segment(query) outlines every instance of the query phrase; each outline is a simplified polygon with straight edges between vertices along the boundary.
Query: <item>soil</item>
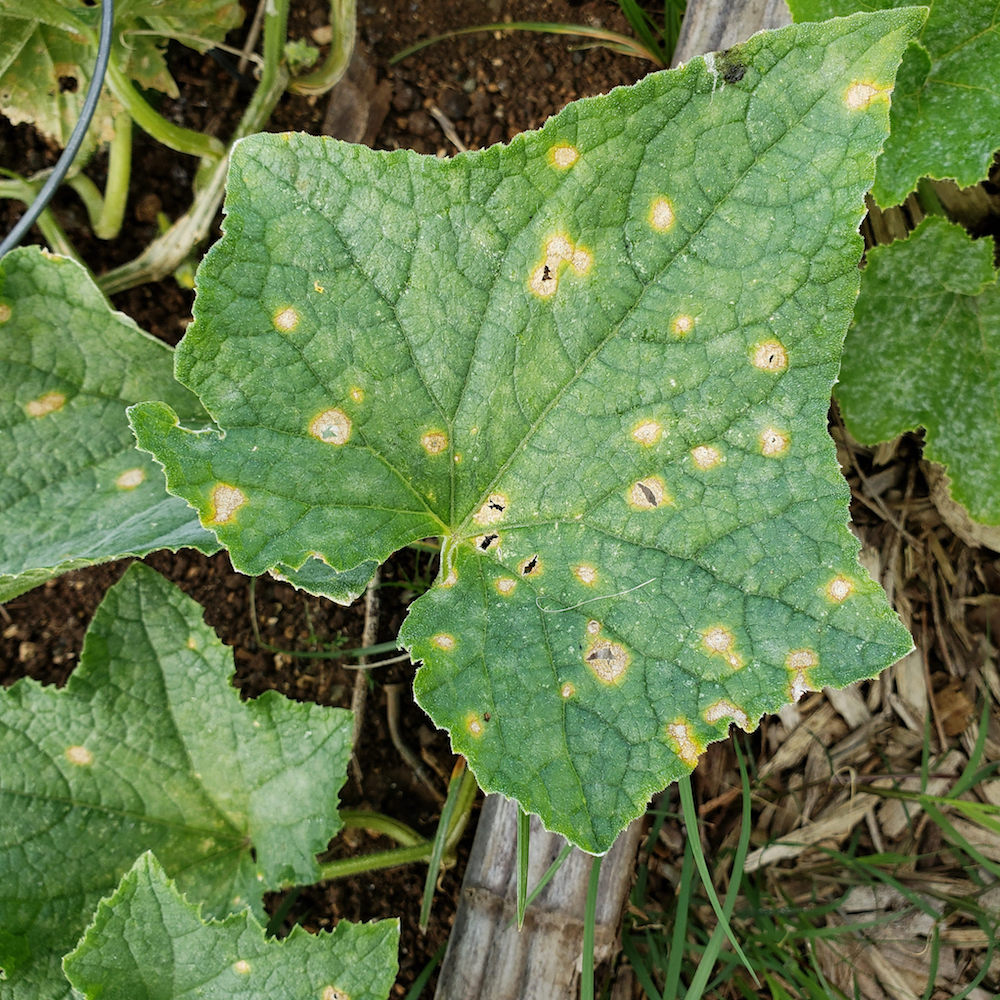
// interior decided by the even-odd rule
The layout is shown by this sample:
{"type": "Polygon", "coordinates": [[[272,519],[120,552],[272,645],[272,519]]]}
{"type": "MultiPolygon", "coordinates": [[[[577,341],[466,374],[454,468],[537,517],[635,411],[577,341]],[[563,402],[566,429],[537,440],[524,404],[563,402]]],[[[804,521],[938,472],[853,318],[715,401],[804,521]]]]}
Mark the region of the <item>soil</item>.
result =
{"type": "MultiPolygon", "coordinates": [[[[481,23],[508,20],[573,22],[628,30],[614,0],[485,0],[460,4],[447,0],[386,0],[358,4],[358,46],[348,81],[320,99],[285,95],[267,129],[333,134],[384,149],[406,148],[447,156],[457,150],[445,130],[465,148],[481,148],[537,126],[571,100],[636,81],[651,65],[549,34],[483,32],[427,47],[393,67],[391,57],[419,39],[481,23]]],[[[293,651],[362,646],[364,601],[345,609],[265,577],[254,582],[233,570],[225,554],[209,557],[187,550],[155,554],[144,560],[204,606],[206,620],[235,652],[235,683],[247,699],[273,688],[292,698],[349,707],[357,673],[333,659],[297,657],[293,651]]],[[[453,761],[448,740],[413,703],[409,688],[414,668],[407,661],[374,671],[357,752],[361,781],[350,778],[342,793],[342,805],[397,816],[427,835],[433,835],[453,761]],[[426,783],[402,757],[388,734],[388,692],[399,701],[399,738],[422,760],[426,783]]],[[[400,974],[393,994],[402,996],[446,940],[454,915],[464,861],[474,830],[471,822],[459,850],[459,863],[441,878],[429,927],[421,934],[417,925],[426,867],[418,866],[374,873],[303,890],[294,900],[283,924],[328,929],[340,919],[401,918],[400,974]]],[[[61,686],[77,664],[86,627],[105,592],[124,572],[127,560],[64,575],[0,607],[0,683],[9,684],[24,675],[61,686]]],[[[157,213],[176,219],[188,207],[196,160],[171,152],[136,130],[132,179],[125,225],[119,238],[105,243],[92,237],[81,203],[64,188],[56,196],[52,208],[87,265],[98,275],[135,257],[157,234],[157,213]]],[[[216,52],[203,56],[171,42],[168,60],[182,96],[160,102],[160,110],[174,122],[224,138],[238,120],[250,83],[235,74],[234,59],[216,52]]],[[[193,292],[170,279],[139,286],[114,297],[113,304],[166,343],[177,344],[190,320],[193,292]]],[[[433,578],[435,568],[429,555],[407,551],[382,568],[376,642],[394,640],[409,601],[433,578]]],[[[59,152],[28,126],[13,126],[0,118],[1,165],[27,176],[55,163],[59,152]]],[[[326,0],[295,0],[288,37],[315,41],[330,16],[326,0]]],[[[363,831],[348,831],[335,841],[333,857],[394,846],[363,831]]],[[[1,201],[0,232],[10,230],[23,206],[1,201]]],[[[102,185],[107,160],[99,153],[86,169],[102,185]]],[[[241,47],[246,27],[226,40],[241,47]]],[[[284,902],[278,895],[267,902],[272,912],[284,902]]],[[[35,229],[26,242],[44,242],[35,229]]]]}
{"type": "MultiPolygon", "coordinates": [[[[418,39],[470,25],[504,19],[575,22],[627,30],[615,0],[386,0],[358,3],[359,51],[348,80],[329,98],[284,97],[268,127],[339,135],[387,149],[406,147],[437,155],[486,146],[536,126],[570,100],[635,81],[651,66],[598,48],[579,49],[567,37],[524,33],[466,35],[425,49],[394,66],[391,57],[418,39]]],[[[918,438],[911,435],[878,450],[859,448],[845,436],[833,411],[831,427],[853,494],[852,516],[877,572],[917,640],[938,748],[967,746],[976,706],[985,696],[997,718],[996,652],[990,637],[1000,633],[1000,561],[994,551],[964,543],[944,524],[931,496],[918,438]]],[[[186,551],[156,554],[145,560],[205,607],[205,619],[234,650],[236,684],[246,698],[274,688],[290,697],[349,707],[357,673],[336,659],[297,656],[295,652],[362,646],[364,601],[345,610],[266,577],[253,581],[233,571],[224,553],[210,558],[186,551]]],[[[412,667],[404,661],[374,671],[358,749],[360,781],[350,777],[341,796],[345,807],[376,809],[432,834],[453,762],[448,741],[411,701],[412,667]],[[399,697],[399,740],[420,759],[423,777],[403,759],[390,735],[387,711],[399,697]]],[[[424,934],[416,928],[425,871],[422,865],[309,887],[294,898],[283,923],[327,928],[340,919],[402,918],[401,971],[393,994],[402,997],[448,936],[474,824],[469,825],[457,863],[440,882],[431,924],[424,934]]],[[[809,747],[837,745],[865,727],[828,712],[819,694],[779,717],[767,719],[750,744],[759,775],[754,844],[794,828],[802,818],[844,813],[837,780],[824,785],[809,747]],[[821,742],[813,734],[790,765],[787,748],[806,724],[825,719],[821,742]]],[[[24,674],[62,685],[78,661],[85,627],[106,590],[124,572],[124,561],[66,575],[0,607],[0,680],[7,685],[24,674]]],[[[120,238],[104,244],[90,236],[82,209],[71,193],[60,193],[53,208],[85,260],[98,274],[134,257],[155,236],[157,211],[175,219],[187,206],[195,163],[137,134],[127,224],[120,238]]],[[[170,65],[183,93],[160,109],[181,124],[225,137],[238,117],[247,92],[229,57],[170,46],[170,65]]],[[[884,679],[861,688],[859,698],[892,732],[854,742],[849,762],[853,774],[920,774],[923,718],[904,726],[889,710],[900,710],[884,679]]],[[[731,742],[712,746],[694,777],[710,850],[724,852],[740,825],[739,791],[731,742]]],[[[193,294],[171,278],[116,295],[114,304],[159,338],[175,345],[189,322],[193,294]]],[[[436,567],[427,553],[408,551],[392,559],[382,571],[375,642],[394,639],[408,603],[432,578],[436,567]]],[[[677,886],[677,860],[683,853],[683,829],[671,818],[642,855],[648,868],[647,901],[629,916],[633,926],[657,928],[677,886]]],[[[29,128],[0,122],[1,165],[28,174],[53,163],[57,154],[29,128]]],[[[782,880],[774,896],[811,905],[823,894],[794,861],[772,873],[782,880]]],[[[325,0],[296,0],[290,36],[312,40],[329,15],[325,0]]],[[[943,860],[931,823],[903,848],[913,855],[917,877],[943,860]]],[[[364,832],[351,831],[334,844],[348,854],[392,846],[364,832]]],[[[899,843],[870,826],[846,831],[868,850],[889,851],[899,843]]],[[[11,226],[21,207],[0,201],[0,231],[11,226]]],[[[87,169],[100,184],[104,160],[98,155],[87,169]]],[[[245,28],[227,41],[241,46],[245,28]]],[[[277,896],[268,901],[273,912],[285,901],[277,896]]]]}

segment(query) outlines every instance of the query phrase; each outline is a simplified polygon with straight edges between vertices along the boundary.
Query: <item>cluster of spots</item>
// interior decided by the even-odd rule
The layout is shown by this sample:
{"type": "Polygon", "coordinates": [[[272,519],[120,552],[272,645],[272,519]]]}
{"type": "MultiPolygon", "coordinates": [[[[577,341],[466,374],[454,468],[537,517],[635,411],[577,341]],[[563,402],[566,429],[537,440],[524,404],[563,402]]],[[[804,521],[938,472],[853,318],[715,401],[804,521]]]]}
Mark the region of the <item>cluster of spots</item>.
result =
{"type": "Polygon", "coordinates": [[[542,564],[537,553],[521,561],[518,566],[519,573],[523,576],[537,576],[541,574],[542,570],[542,564]]]}
{"type": "Polygon", "coordinates": [[[661,423],[654,419],[645,419],[633,427],[631,434],[632,439],[643,446],[650,447],[658,443],[662,436],[663,432],[663,427],[661,423]]]}
{"type": "Polygon", "coordinates": [[[595,567],[588,564],[578,564],[572,568],[573,574],[579,582],[590,587],[596,583],[598,575],[595,567]]]}
{"type": "Polygon", "coordinates": [[[669,326],[670,331],[673,336],[679,338],[683,338],[689,335],[693,330],[695,326],[695,318],[688,314],[678,314],[671,319],[669,326]]]}
{"type": "Polygon", "coordinates": [[[230,522],[238,511],[247,501],[246,495],[238,488],[229,484],[219,482],[213,489],[211,495],[211,506],[208,523],[219,525],[230,522]]]}
{"type": "Polygon", "coordinates": [[[11,318],[12,312],[11,307],[5,303],[0,303],[0,324],[6,323],[11,318]]]}
{"type": "Polygon", "coordinates": [[[66,402],[65,394],[55,391],[44,394],[36,399],[25,404],[24,409],[28,416],[35,418],[44,416],[62,409],[66,402]]]}
{"type": "Polygon", "coordinates": [[[495,493],[490,495],[473,517],[476,524],[487,525],[495,523],[502,518],[509,504],[506,495],[495,493]]]}
{"type": "Polygon", "coordinates": [[[470,712],[466,715],[465,722],[465,726],[470,735],[478,739],[484,734],[484,726],[478,714],[474,712],[470,712]]]}
{"type": "Polygon", "coordinates": [[[773,427],[769,426],[760,432],[758,442],[762,456],[771,458],[783,456],[787,452],[789,445],[789,438],[788,434],[773,427]]]}
{"type": "Polygon", "coordinates": [[[657,476],[648,476],[633,483],[627,495],[627,501],[631,507],[641,510],[652,510],[671,503],[672,499],[667,492],[664,482],[657,476]]]}
{"type": "Polygon", "coordinates": [[[563,699],[569,699],[574,695],[576,690],[574,685],[570,682],[564,682],[560,689],[560,694],[563,699]]]}
{"type": "Polygon", "coordinates": [[[586,275],[592,267],[593,259],[589,251],[582,246],[576,245],[564,234],[559,233],[549,238],[545,246],[543,260],[535,267],[529,279],[529,288],[536,295],[542,298],[548,298],[556,293],[561,272],[568,264],[580,276],[586,275]]]}
{"type": "Polygon", "coordinates": [[[90,766],[94,761],[93,753],[85,747],[81,745],[75,745],[68,747],[65,751],[65,758],[72,764],[78,766],[90,766]]]}
{"type": "Polygon", "coordinates": [[[786,669],[793,674],[789,690],[791,702],[796,702],[809,690],[813,688],[809,680],[808,671],[818,665],[818,656],[813,650],[807,649],[789,651],[785,663],[786,669]]]}
{"type": "Polygon", "coordinates": [[[775,340],[771,340],[753,345],[751,356],[751,362],[753,366],[762,371],[774,373],[784,371],[788,365],[787,351],[781,343],[775,340]]]}
{"type": "Polygon", "coordinates": [[[436,455],[445,451],[448,446],[448,438],[447,434],[439,430],[433,430],[424,434],[420,440],[421,445],[426,452],[430,455],[436,455]]]}
{"type": "Polygon", "coordinates": [[[495,590],[502,596],[510,596],[514,591],[517,585],[517,580],[509,577],[501,577],[494,581],[495,590]]]}
{"type": "Polygon", "coordinates": [[[854,582],[841,574],[832,578],[826,586],[825,591],[827,598],[833,602],[839,604],[846,600],[852,593],[854,589],[854,582]]]}
{"type": "Polygon", "coordinates": [[[722,456],[719,450],[713,446],[705,445],[700,445],[691,450],[691,456],[696,467],[701,470],[709,470],[719,465],[722,461],[722,456]]]}
{"type": "Polygon", "coordinates": [[[297,310],[290,306],[287,306],[277,311],[272,318],[272,322],[275,329],[283,333],[288,333],[294,331],[300,322],[300,315],[297,310]]]}
{"type": "Polygon", "coordinates": [[[648,217],[649,225],[658,232],[665,232],[671,229],[675,221],[675,215],[671,201],[667,198],[662,196],[654,199],[650,206],[648,217]]]}
{"type": "Polygon", "coordinates": [[[431,641],[434,646],[443,651],[450,651],[454,649],[456,645],[456,640],[451,634],[445,633],[438,633],[432,637],[431,641]]]}
{"type": "Polygon", "coordinates": [[[736,670],[744,667],[744,661],[734,650],[735,638],[732,632],[720,625],[716,625],[703,630],[701,638],[702,646],[709,654],[723,657],[732,669],[736,670]]]}
{"type": "Polygon", "coordinates": [[[667,725],[666,730],[668,740],[675,752],[682,761],[692,769],[696,766],[699,758],[705,748],[695,737],[693,729],[685,720],[681,719],[667,725]]]}
{"type": "Polygon", "coordinates": [[[240,959],[235,962],[232,967],[234,972],[239,975],[248,975],[252,969],[248,961],[240,959]]]}
{"type": "Polygon", "coordinates": [[[594,619],[587,623],[586,630],[589,636],[595,637],[584,653],[584,663],[603,684],[614,684],[622,679],[630,662],[629,653],[622,644],[601,638],[596,638],[602,626],[594,619]]]}
{"type": "Polygon", "coordinates": [[[844,95],[844,103],[851,110],[864,110],[878,97],[888,98],[891,92],[891,88],[878,86],[869,82],[857,81],[850,84],[844,95]]]}
{"type": "Polygon", "coordinates": [[[352,428],[352,423],[350,419],[341,409],[332,408],[323,411],[316,415],[309,424],[309,433],[314,437],[322,442],[339,446],[346,444],[350,437],[352,428]]]}
{"type": "Polygon", "coordinates": [[[548,159],[550,164],[557,169],[567,169],[573,166],[579,159],[579,151],[572,145],[565,143],[561,143],[551,146],[548,152],[548,159]]]}
{"type": "Polygon", "coordinates": [[[704,716],[707,722],[714,723],[726,718],[732,719],[740,728],[747,732],[753,731],[750,720],[744,711],[726,699],[720,699],[705,709],[704,716]]]}
{"type": "Polygon", "coordinates": [[[146,470],[140,467],[135,467],[122,472],[115,480],[115,487],[121,490],[131,490],[137,488],[146,478],[146,470]]]}

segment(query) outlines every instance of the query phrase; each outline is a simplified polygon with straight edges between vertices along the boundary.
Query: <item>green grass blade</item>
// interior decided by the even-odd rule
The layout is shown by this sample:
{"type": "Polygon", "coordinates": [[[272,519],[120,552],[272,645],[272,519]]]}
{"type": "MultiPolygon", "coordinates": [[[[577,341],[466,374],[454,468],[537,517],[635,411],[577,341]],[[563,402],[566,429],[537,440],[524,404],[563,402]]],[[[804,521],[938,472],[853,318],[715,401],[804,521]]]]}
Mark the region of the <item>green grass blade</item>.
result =
{"type": "Polygon", "coordinates": [[[404,1000],[419,1000],[421,995],[433,973],[442,960],[447,947],[447,941],[441,945],[418,975],[407,992],[404,1000]]]}
{"type": "Polygon", "coordinates": [[[690,908],[692,886],[695,867],[693,848],[688,838],[685,847],[685,851],[682,863],[680,883],[676,900],[675,918],[665,978],[664,997],[674,998],[678,996],[685,942],[687,935],[687,925],[690,908]]]}
{"type": "Polygon", "coordinates": [[[460,757],[455,765],[449,783],[447,794],[432,846],[420,915],[419,924],[421,931],[425,931],[429,921],[435,886],[441,867],[441,863],[456,807],[459,800],[466,768],[465,757],[460,757]]]}
{"type": "Polygon", "coordinates": [[[516,830],[517,842],[516,850],[517,872],[517,886],[516,917],[518,931],[523,927],[524,917],[527,901],[527,886],[530,840],[530,816],[518,805],[517,810],[517,826],[516,830]]]}
{"type": "Polygon", "coordinates": [[[584,919],[580,998],[584,1000],[594,1000],[594,944],[598,887],[602,857],[594,857],[589,880],[584,919]]]}

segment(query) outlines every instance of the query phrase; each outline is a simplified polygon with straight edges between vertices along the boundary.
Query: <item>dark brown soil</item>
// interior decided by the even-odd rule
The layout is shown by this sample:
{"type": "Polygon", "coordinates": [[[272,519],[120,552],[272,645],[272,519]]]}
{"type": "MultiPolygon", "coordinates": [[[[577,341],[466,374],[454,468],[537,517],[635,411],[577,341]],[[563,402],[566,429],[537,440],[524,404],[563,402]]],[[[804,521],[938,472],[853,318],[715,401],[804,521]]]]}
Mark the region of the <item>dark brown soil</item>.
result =
{"type": "MultiPolygon", "coordinates": [[[[566,37],[529,33],[480,33],[432,46],[390,68],[391,57],[417,40],[457,28],[506,19],[600,24],[627,30],[614,0],[488,0],[459,4],[447,0],[386,0],[358,4],[358,64],[352,67],[353,88],[342,87],[330,98],[284,97],[267,128],[320,133],[353,129],[377,148],[406,148],[448,156],[457,150],[441,128],[445,118],[463,146],[477,149],[537,126],[571,100],[635,81],[652,67],[598,48],[579,49],[566,37]]],[[[247,698],[273,688],[293,698],[349,707],[356,673],[330,659],[304,658],[271,649],[314,650],[335,642],[345,649],[362,645],[363,601],[346,610],[265,577],[255,582],[233,571],[225,554],[208,558],[185,551],[157,554],[145,560],[205,607],[205,619],[234,650],[237,686],[247,698]],[[261,639],[254,633],[253,601],[261,639]]],[[[419,756],[440,797],[454,763],[447,740],[413,703],[409,691],[413,668],[407,662],[374,671],[358,752],[362,781],[349,780],[341,797],[345,806],[375,810],[399,818],[429,835],[435,828],[441,805],[392,744],[386,723],[387,685],[401,682],[400,738],[419,756]]],[[[122,575],[125,561],[65,575],[0,607],[0,682],[7,684],[24,675],[62,685],[77,663],[86,626],[108,587],[122,575]]],[[[400,916],[402,925],[401,970],[395,993],[401,997],[448,936],[461,878],[461,863],[441,880],[430,927],[421,935],[416,925],[426,869],[421,866],[376,873],[307,889],[297,896],[287,918],[311,929],[330,926],[343,917],[355,920],[400,916]]],[[[137,130],[126,224],[118,239],[104,243],[91,236],[81,204],[64,188],[52,207],[83,258],[98,275],[136,256],[156,235],[157,212],[174,219],[187,209],[196,162],[192,158],[170,152],[137,130]]],[[[169,57],[182,97],[160,102],[162,113],[181,124],[225,137],[238,119],[248,86],[232,74],[232,58],[199,55],[172,43],[169,57]]],[[[176,345],[190,318],[193,293],[169,279],[137,287],[114,297],[114,305],[162,340],[176,345]]],[[[394,639],[408,602],[434,575],[429,555],[407,551],[391,561],[382,573],[377,642],[394,639]]],[[[1,165],[27,175],[53,164],[59,154],[27,126],[12,126],[0,118],[1,165]]],[[[295,3],[289,35],[308,39],[327,22],[329,7],[323,0],[295,3]]],[[[336,848],[345,854],[393,846],[364,833],[348,830],[336,848]]],[[[7,231],[22,211],[19,204],[0,201],[0,231],[7,231]]],[[[104,181],[105,159],[100,153],[86,169],[100,185],[104,181]]],[[[471,823],[459,854],[466,856],[474,827],[471,823]]],[[[243,44],[239,32],[229,42],[243,44]]]]}

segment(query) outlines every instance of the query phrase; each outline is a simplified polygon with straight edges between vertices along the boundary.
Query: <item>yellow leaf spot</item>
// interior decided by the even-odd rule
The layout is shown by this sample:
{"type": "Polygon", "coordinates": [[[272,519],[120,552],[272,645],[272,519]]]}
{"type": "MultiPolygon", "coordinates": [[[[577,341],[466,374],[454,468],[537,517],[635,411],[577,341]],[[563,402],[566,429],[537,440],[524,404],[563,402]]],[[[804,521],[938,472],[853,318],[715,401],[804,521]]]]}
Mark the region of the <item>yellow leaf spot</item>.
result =
{"type": "Polygon", "coordinates": [[[788,689],[790,701],[797,702],[805,693],[814,688],[807,673],[818,664],[818,658],[815,652],[809,648],[790,651],[786,657],[785,666],[793,675],[788,689]]]}
{"type": "Polygon", "coordinates": [[[467,730],[473,737],[478,738],[482,736],[484,728],[479,716],[475,712],[471,712],[466,715],[465,725],[467,730]]]}
{"type": "Polygon", "coordinates": [[[787,452],[789,445],[788,435],[772,427],[766,427],[759,436],[760,453],[766,457],[781,457],[787,452]]]}
{"type": "Polygon", "coordinates": [[[447,448],[448,444],[448,436],[443,432],[435,430],[424,434],[421,438],[421,445],[428,454],[433,455],[439,454],[447,448]]]}
{"type": "Polygon", "coordinates": [[[558,169],[566,169],[573,166],[579,158],[579,151],[573,146],[569,144],[557,144],[550,148],[548,154],[549,160],[551,165],[558,169]]]}
{"type": "Polygon", "coordinates": [[[508,596],[513,593],[518,583],[514,578],[504,577],[494,581],[495,589],[503,596],[508,596]]]}
{"type": "Polygon", "coordinates": [[[589,586],[596,583],[598,575],[595,567],[588,564],[580,564],[573,567],[572,571],[575,577],[582,583],[589,586]]]}
{"type": "Polygon", "coordinates": [[[586,275],[591,269],[593,262],[592,254],[585,247],[574,245],[565,233],[557,233],[549,238],[545,246],[542,260],[533,270],[528,282],[530,290],[540,298],[549,298],[556,292],[560,275],[566,264],[570,264],[578,275],[586,275]]]}
{"type": "Polygon", "coordinates": [[[663,428],[661,423],[653,419],[646,419],[637,424],[632,430],[631,435],[634,441],[648,447],[655,445],[662,438],[663,428]]]}
{"type": "Polygon", "coordinates": [[[674,225],[675,216],[672,204],[666,197],[660,197],[653,200],[650,207],[648,222],[653,229],[659,232],[666,232],[674,225]]]}
{"type": "Polygon", "coordinates": [[[323,990],[321,994],[320,1000],[352,1000],[347,993],[332,986],[326,986],[323,990]]]}
{"type": "Polygon", "coordinates": [[[657,476],[650,476],[635,482],[630,489],[627,498],[629,505],[636,509],[643,510],[651,510],[672,502],[672,498],[667,493],[664,482],[657,476]]]}
{"type": "Polygon", "coordinates": [[[842,575],[838,575],[829,581],[825,589],[828,599],[838,604],[843,602],[850,596],[854,589],[854,583],[848,578],[842,575]]]}
{"type": "Polygon", "coordinates": [[[752,350],[751,361],[754,367],[767,372],[779,372],[785,370],[788,364],[787,351],[781,343],[775,340],[755,344],[752,350]]]}
{"type": "Polygon", "coordinates": [[[691,452],[692,459],[696,467],[702,470],[707,470],[715,467],[721,463],[722,459],[721,453],[715,447],[706,445],[701,445],[694,448],[691,452]]]}
{"type": "Polygon", "coordinates": [[[695,324],[695,319],[688,314],[680,314],[672,318],[670,325],[670,331],[673,336],[680,338],[685,337],[693,331],[695,324]]]}
{"type": "Polygon", "coordinates": [[[752,728],[748,717],[744,711],[728,700],[720,699],[705,710],[704,717],[710,724],[729,717],[741,728],[745,731],[750,732],[752,728]]]}
{"type": "Polygon", "coordinates": [[[705,748],[696,738],[693,729],[685,720],[681,719],[667,725],[667,737],[677,755],[690,769],[695,767],[701,754],[705,748]]]}
{"type": "Polygon", "coordinates": [[[352,423],[350,419],[342,410],[334,408],[325,410],[314,417],[309,426],[309,433],[314,437],[322,442],[339,446],[345,445],[351,436],[352,423]]]}
{"type": "Polygon", "coordinates": [[[593,636],[599,634],[602,625],[596,620],[589,620],[586,626],[586,630],[588,634],[593,636]]]}
{"type": "Polygon", "coordinates": [[[12,312],[11,307],[5,303],[0,303],[0,324],[6,323],[11,318],[12,312]]]}
{"type": "Polygon", "coordinates": [[[213,489],[211,495],[211,508],[208,520],[209,524],[223,524],[231,521],[237,510],[247,502],[247,497],[239,488],[225,483],[218,483],[213,489]]]}
{"type": "Polygon", "coordinates": [[[574,252],[574,247],[572,241],[564,234],[557,234],[550,238],[546,246],[546,259],[555,262],[571,260],[574,252]]]}
{"type": "Polygon", "coordinates": [[[65,751],[65,758],[72,764],[79,766],[88,766],[92,764],[94,759],[93,753],[85,747],[81,745],[69,746],[65,751]]]}
{"type": "Polygon", "coordinates": [[[584,275],[588,273],[593,263],[593,258],[589,251],[578,247],[573,253],[571,260],[572,265],[577,274],[584,275]]]}
{"type": "Polygon", "coordinates": [[[240,975],[247,975],[250,973],[251,969],[250,963],[242,959],[235,962],[232,967],[234,972],[240,975]]]}
{"type": "Polygon", "coordinates": [[[352,386],[349,391],[349,394],[352,400],[357,403],[362,403],[365,397],[363,389],[357,386],[352,386]]]}
{"type": "Polygon", "coordinates": [[[565,682],[562,686],[560,690],[561,697],[565,699],[572,697],[576,690],[573,684],[569,682],[565,682]]]}
{"type": "Polygon", "coordinates": [[[506,495],[495,493],[489,495],[486,500],[473,517],[473,519],[477,524],[484,525],[495,523],[503,517],[509,504],[506,495]]]}
{"type": "Polygon", "coordinates": [[[869,82],[856,81],[849,86],[844,96],[844,102],[850,110],[864,110],[877,98],[888,98],[891,93],[892,87],[880,87],[869,82]]]}
{"type": "Polygon", "coordinates": [[[37,399],[28,402],[24,408],[29,417],[41,417],[60,410],[66,404],[66,396],[60,392],[53,391],[44,394],[37,399]]]}
{"type": "Polygon", "coordinates": [[[314,281],[314,289],[316,292],[321,294],[325,292],[325,288],[318,281],[314,281]]]}
{"type": "Polygon", "coordinates": [[[440,585],[445,588],[449,588],[455,585],[457,581],[457,569],[453,566],[452,566],[443,580],[440,585]]]}
{"type": "Polygon", "coordinates": [[[115,480],[116,487],[121,490],[133,490],[146,480],[146,470],[140,467],[135,467],[122,472],[115,480]]]}
{"type": "Polygon", "coordinates": [[[431,640],[432,644],[439,649],[445,651],[450,651],[454,649],[456,645],[456,640],[452,635],[445,633],[440,633],[433,636],[431,640]]]}
{"type": "Polygon", "coordinates": [[[275,328],[279,331],[285,333],[291,332],[298,326],[300,319],[299,313],[293,307],[289,306],[278,311],[273,317],[272,321],[275,328]]]}
{"type": "Polygon", "coordinates": [[[584,663],[602,683],[611,684],[619,682],[624,676],[630,661],[629,654],[623,645],[604,639],[596,639],[588,648],[584,654],[584,663]]]}
{"type": "Polygon", "coordinates": [[[733,649],[735,642],[735,637],[727,628],[717,625],[702,631],[702,646],[709,654],[722,656],[733,669],[741,669],[744,664],[743,660],[733,649]]]}

